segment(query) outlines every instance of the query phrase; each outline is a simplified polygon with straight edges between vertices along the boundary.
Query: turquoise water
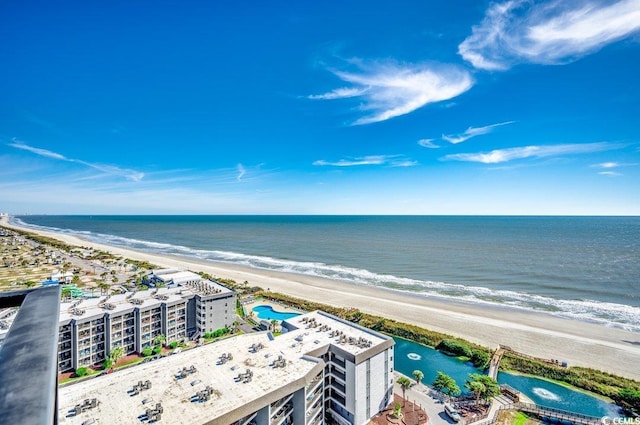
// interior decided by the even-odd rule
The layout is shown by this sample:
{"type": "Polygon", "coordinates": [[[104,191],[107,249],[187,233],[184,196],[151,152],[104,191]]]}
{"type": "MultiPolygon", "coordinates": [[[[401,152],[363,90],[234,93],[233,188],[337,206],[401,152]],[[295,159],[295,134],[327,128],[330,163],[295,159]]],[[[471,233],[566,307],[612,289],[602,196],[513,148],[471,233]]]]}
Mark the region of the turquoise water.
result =
{"type": "Polygon", "coordinates": [[[439,370],[455,379],[461,390],[465,391],[463,386],[470,373],[481,373],[482,371],[476,368],[470,363],[463,362],[454,357],[444,355],[438,351],[422,345],[417,344],[407,340],[394,337],[395,343],[395,354],[394,365],[396,370],[412,378],[413,370],[419,370],[423,372],[424,376],[423,382],[430,385],[435,379],[439,370]]]}
{"type": "MultiPolygon", "coordinates": [[[[531,399],[537,404],[599,417],[617,414],[618,410],[616,406],[584,393],[572,390],[554,383],[531,377],[512,375],[500,371],[498,378],[499,384],[507,384],[520,391],[531,399]]],[[[396,343],[394,364],[397,371],[411,377],[414,370],[421,370],[424,375],[424,384],[431,384],[437,376],[437,372],[441,371],[455,379],[461,390],[465,391],[464,384],[470,373],[483,373],[480,369],[475,368],[472,364],[463,362],[454,357],[447,356],[436,350],[404,339],[393,337],[396,343]]]]}
{"type": "Polygon", "coordinates": [[[256,314],[258,318],[262,319],[271,320],[278,320],[282,321],[299,315],[299,313],[295,313],[281,312],[274,310],[271,306],[267,305],[261,305],[253,308],[252,311],[256,314]]]}
{"type": "Polygon", "coordinates": [[[500,372],[498,376],[498,382],[502,384],[507,384],[517,389],[534,401],[538,405],[545,406],[577,412],[588,415],[599,417],[619,414],[619,409],[613,404],[605,402],[599,399],[584,393],[572,390],[566,387],[550,382],[532,377],[513,375],[508,373],[500,372]]]}

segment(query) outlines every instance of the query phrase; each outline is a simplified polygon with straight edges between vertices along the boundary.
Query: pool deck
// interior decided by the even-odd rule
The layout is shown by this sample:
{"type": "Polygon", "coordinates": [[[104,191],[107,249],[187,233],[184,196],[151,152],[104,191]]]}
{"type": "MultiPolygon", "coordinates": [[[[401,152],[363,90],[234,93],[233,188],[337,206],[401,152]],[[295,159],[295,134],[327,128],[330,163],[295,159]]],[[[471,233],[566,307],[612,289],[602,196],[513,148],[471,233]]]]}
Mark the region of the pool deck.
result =
{"type": "Polygon", "coordinates": [[[303,314],[308,312],[302,310],[296,309],[290,307],[272,300],[264,299],[257,299],[249,303],[243,304],[244,309],[246,314],[250,314],[254,307],[266,305],[273,307],[271,308],[276,311],[284,313],[294,313],[303,314]]]}

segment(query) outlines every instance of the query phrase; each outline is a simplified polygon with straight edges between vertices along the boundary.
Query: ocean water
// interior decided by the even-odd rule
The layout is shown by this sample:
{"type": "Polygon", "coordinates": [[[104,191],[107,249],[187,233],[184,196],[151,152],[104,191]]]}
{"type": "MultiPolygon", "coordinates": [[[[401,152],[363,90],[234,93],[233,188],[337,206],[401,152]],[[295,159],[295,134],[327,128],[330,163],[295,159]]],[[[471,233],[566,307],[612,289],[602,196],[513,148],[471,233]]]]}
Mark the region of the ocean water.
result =
{"type": "Polygon", "coordinates": [[[377,286],[412,293],[417,296],[452,298],[466,302],[492,304],[547,312],[560,316],[593,322],[640,332],[640,217],[489,217],[451,216],[22,216],[12,218],[23,225],[76,235],[93,241],[141,250],[245,265],[256,268],[289,272],[337,279],[361,285],[377,286]]]}

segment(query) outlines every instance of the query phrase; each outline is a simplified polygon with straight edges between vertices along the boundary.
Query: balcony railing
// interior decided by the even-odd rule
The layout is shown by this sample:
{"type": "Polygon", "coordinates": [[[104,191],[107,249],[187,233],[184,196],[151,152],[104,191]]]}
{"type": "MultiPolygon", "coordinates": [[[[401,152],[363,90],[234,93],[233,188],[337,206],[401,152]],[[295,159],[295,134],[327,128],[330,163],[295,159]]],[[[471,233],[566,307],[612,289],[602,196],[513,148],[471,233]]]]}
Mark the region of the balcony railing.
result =
{"type": "Polygon", "coordinates": [[[26,291],[17,291],[0,294],[0,308],[20,306],[17,314],[0,350],[0,409],[3,424],[52,425],[57,423],[57,392],[59,311],[60,286],[50,286],[26,291]]]}

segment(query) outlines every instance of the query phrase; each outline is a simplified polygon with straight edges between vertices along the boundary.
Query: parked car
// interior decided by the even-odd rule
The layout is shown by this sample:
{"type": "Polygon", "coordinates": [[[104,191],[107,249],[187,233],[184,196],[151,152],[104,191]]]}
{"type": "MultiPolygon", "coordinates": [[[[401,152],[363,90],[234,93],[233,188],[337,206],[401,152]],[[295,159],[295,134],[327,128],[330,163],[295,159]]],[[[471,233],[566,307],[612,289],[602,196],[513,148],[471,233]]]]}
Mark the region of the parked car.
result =
{"type": "Polygon", "coordinates": [[[444,410],[447,415],[455,422],[457,423],[461,420],[461,416],[460,415],[455,408],[448,404],[444,404],[444,410]]]}

